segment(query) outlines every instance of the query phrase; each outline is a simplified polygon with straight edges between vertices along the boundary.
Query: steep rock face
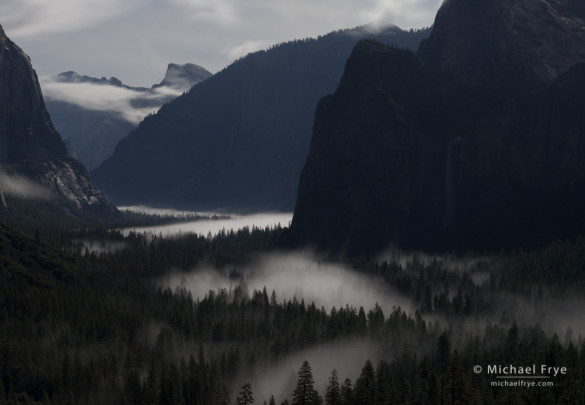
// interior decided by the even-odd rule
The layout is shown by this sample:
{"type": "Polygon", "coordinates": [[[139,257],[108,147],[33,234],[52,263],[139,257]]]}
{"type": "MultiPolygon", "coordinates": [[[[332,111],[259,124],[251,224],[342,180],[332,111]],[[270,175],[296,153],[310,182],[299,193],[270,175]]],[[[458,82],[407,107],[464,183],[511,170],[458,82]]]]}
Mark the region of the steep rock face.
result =
{"type": "Polygon", "coordinates": [[[273,209],[289,210],[293,207],[300,172],[308,151],[315,108],[320,97],[334,89],[342,73],[343,65],[353,46],[360,38],[373,36],[383,41],[416,48],[426,32],[405,32],[394,27],[378,33],[362,29],[332,33],[314,40],[294,41],[252,54],[236,62],[165,106],[156,115],[146,118],[133,133],[119,143],[113,155],[93,172],[96,181],[116,202],[163,204],[203,209],[224,208],[250,210],[273,209]]]}
{"type": "Polygon", "coordinates": [[[585,24],[583,2],[562,0],[518,0],[514,1],[500,0],[446,0],[437,14],[431,36],[421,44],[419,55],[429,64],[451,74],[459,80],[469,84],[484,84],[496,82],[504,83],[514,81],[553,80],[566,71],[577,61],[585,62],[585,24]]]}
{"type": "Polygon", "coordinates": [[[2,28],[0,28],[0,106],[0,162],[16,162],[26,159],[48,160],[53,158],[66,156],[66,149],[59,135],[54,128],[46,111],[36,74],[32,68],[29,59],[20,48],[7,38],[2,28]]]}
{"type": "Polygon", "coordinates": [[[131,132],[145,115],[154,112],[163,105],[212,75],[206,69],[194,64],[169,64],[163,80],[150,88],[125,86],[118,78],[96,78],[79,74],[75,72],[65,72],[42,82],[47,107],[55,126],[63,137],[75,150],[76,156],[89,170],[94,169],[112,154],[117,143],[131,132]],[[88,99],[78,95],[87,93],[93,95],[88,99]]]}
{"type": "Polygon", "coordinates": [[[354,254],[380,250],[389,244],[416,238],[425,231],[428,239],[441,225],[443,218],[443,187],[445,156],[451,124],[455,132],[473,118],[472,112],[459,122],[453,121],[452,109],[465,106],[463,96],[454,96],[454,102],[440,87],[439,78],[425,67],[411,52],[389,48],[376,42],[363,41],[356,46],[346,65],[344,76],[336,93],[321,100],[315,116],[314,133],[308,158],[301,176],[296,206],[290,234],[298,242],[326,249],[354,254]]]}
{"type": "MultiPolygon", "coordinates": [[[[2,179],[25,179],[27,185],[33,184],[49,191],[48,198],[73,215],[84,212],[103,217],[117,214],[117,210],[92,182],[86,169],[74,159],[67,156],[65,145],[54,128],[45,107],[37,78],[29,59],[23,51],[7,38],[0,26],[0,170],[3,174],[2,179]]],[[[10,210],[2,196],[4,214],[8,214],[10,210]]]]}
{"type": "MultiPolygon", "coordinates": [[[[585,200],[585,71],[579,53],[571,53],[581,41],[579,32],[559,45],[553,55],[565,53],[563,67],[543,69],[557,64],[559,60],[545,60],[530,71],[524,62],[510,70],[493,66],[480,72],[473,62],[466,68],[465,62],[475,45],[481,58],[483,54],[482,42],[477,43],[476,27],[483,35],[483,26],[468,24],[467,31],[460,31],[450,53],[452,64],[442,65],[429,56],[449,53],[442,42],[433,42],[448,28],[443,21],[421,50],[422,60],[410,54],[367,42],[359,43],[348,61],[341,84],[335,94],[322,100],[317,110],[310,152],[301,178],[296,206],[288,241],[295,245],[308,245],[348,255],[377,252],[392,245],[410,248],[449,249],[518,247],[549,241],[553,236],[566,237],[585,231],[585,218],[580,212],[585,200]],[[515,81],[515,68],[522,78],[515,81]]],[[[518,10],[515,3],[502,8],[500,2],[486,1],[482,12],[496,19],[503,11],[518,10]]],[[[447,10],[465,9],[478,1],[450,0],[442,7],[447,10]]],[[[523,53],[508,43],[504,53],[523,53]]],[[[455,13],[452,24],[459,28],[461,21],[455,13]]],[[[542,20],[550,16],[550,10],[543,8],[542,20]]],[[[496,45],[490,52],[495,56],[502,50],[496,45]]],[[[525,54],[526,60],[535,60],[533,55],[525,54]]]]}

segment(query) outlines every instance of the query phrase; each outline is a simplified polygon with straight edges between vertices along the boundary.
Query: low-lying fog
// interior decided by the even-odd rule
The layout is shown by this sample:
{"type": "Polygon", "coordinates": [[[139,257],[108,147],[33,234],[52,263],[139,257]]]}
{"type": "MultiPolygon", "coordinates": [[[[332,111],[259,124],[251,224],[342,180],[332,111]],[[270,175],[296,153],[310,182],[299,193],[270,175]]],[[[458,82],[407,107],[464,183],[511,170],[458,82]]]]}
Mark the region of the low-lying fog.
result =
{"type": "Polygon", "coordinates": [[[245,268],[235,269],[239,277],[236,278],[214,268],[199,268],[190,273],[171,273],[161,281],[161,287],[173,289],[184,288],[190,291],[194,298],[202,298],[211,290],[225,289],[229,290],[239,286],[251,293],[255,290],[261,291],[265,287],[269,295],[275,290],[278,302],[292,300],[294,296],[299,301],[304,300],[307,305],[313,301],[318,308],[323,307],[328,311],[333,307],[339,308],[348,305],[358,308],[363,307],[366,312],[378,303],[387,316],[396,305],[405,310],[411,310],[410,300],[385,284],[382,280],[360,273],[344,265],[332,263],[321,263],[316,257],[306,253],[288,253],[286,254],[264,254],[245,268]]]}
{"type": "Polygon", "coordinates": [[[10,174],[0,170],[0,188],[6,195],[10,195],[16,197],[28,199],[49,199],[52,195],[50,190],[45,186],[27,177],[16,174],[10,174]]]}
{"type": "Polygon", "coordinates": [[[126,207],[118,207],[122,210],[126,210],[135,212],[165,216],[185,217],[202,216],[210,218],[164,225],[141,227],[125,228],[121,230],[122,234],[127,235],[131,232],[146,233],[166,237],[170,237],[188,233],[195,233],[199,235],[206,236],[210,233],[213,237],[223,230],[227,232],[231,230],[236,231],[245,227],[251,228],[254,227],[260,228],[280,226],[287,227],[292,219],[292,213],[288,212],[284,213],[262,213],[246,215],[240,215],[215,212],[205,212],[183,211],[168,209],[156,209],[147,207],[135,206],[130,206],[126,207]],[[220,218],[213,218],[215,216],[220,218]]]}

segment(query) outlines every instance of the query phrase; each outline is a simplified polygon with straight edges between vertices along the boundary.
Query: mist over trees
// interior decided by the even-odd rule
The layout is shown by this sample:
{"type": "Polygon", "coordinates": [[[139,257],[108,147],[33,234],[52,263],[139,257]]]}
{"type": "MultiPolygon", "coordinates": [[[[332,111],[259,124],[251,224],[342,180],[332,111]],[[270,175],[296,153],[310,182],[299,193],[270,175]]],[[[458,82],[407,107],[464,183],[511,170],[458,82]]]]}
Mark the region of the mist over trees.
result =
{"type": "Polygon", "coordinates": [[[75,403],[93,404],[194,403],[233,404],[236,400],[272,403],[378,404],[393,403],[498,403],[504,401],[540,403],[578,403],[584,399],[579,385],[585,376],[585,330],[569,318],[552,328],[523,315],[524,308],[501,308],[502,297],[514,296],[517,301],[549,303],[550,316],[561,318],[554,304],[583,289],[582,268],[585,239],[558,241],[539,251],[503,253],[491,256],[431,257],[393,252],[384,260],[362,257],[348,263],[355,271],[378,275],[381,281],[412,297],[413,309],[408,311],[397,307],[388,312],[376,305],[370,308],[341,307],[325,310],[301,298],[284,300],[268,289],[247,291],[237,286],[230,290],[211,291],[197,300],[185,289],[170,290],[159,287],[155,280],[170,270],[187,272],[206,261],[236,274],[255,255],[275,250],[281,229],[249,229],[221,234],[212,239],[190,235],[175,239],[147,238],[134,234],[125,237],[107,230],[78,230],[61,240],[116,238],[125,241],[126,249],[82,256],[51,247],[44,241],[4,226],[0,239],[3,262],[0,280],[0,402],[75,403]],[[311,347],[358,340],[380,347],[380,357],[365,357],[358,363],[317,376],[313,373],[320,359],[296,360],[289,365],[295,372],[292,382],[280,386],[252,379],[311,347]],[[480,364],[484,369],[490,364],[544,364],[567,367],[568,373],[553,378],[554,388],[542,387],[530,390],[492,387],[493,375],[474,373],[473,367],[480,364]]]}

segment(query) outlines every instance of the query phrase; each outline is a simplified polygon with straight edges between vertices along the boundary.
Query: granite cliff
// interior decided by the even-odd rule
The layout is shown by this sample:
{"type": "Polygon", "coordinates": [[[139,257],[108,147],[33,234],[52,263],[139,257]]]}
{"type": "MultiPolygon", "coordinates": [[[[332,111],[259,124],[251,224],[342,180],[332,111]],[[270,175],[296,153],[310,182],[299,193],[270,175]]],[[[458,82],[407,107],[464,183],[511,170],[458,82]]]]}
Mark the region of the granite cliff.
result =
{"type": "Polygon", "coordinates": [[[342,254],[374,253],[393,246],[439,250],[476,248],[485,249],[528,246],[585,232],[585,222],[579,208],[585,203],[585,63],[582,13],[572,11],[571,2],[542,1],[528,2],[448,0],[442,6],[429,39],[422,43],[418,55],[370,42],[359,42],[348,61],[340,86],[333,95],[322,99],[317,109],[310,152],[301,177],[293,221],[286,241],[296,246],[307,245],[342,254]]]}
{"type": "Polygon", "coordinates": [[[66,148],[60,136],[53,126],[46,110],[38,80],[27,55],[7,37],[0,26],[0,167],[2,194],[2,215],[10,215],[11,208],[10,203],[6,204],[4,194],[14,196],[13,203],[18,204],[18,199],[31,197],[49,200],[69,215],[80,217],[108,217],[117,213],[116,209],[93,183],[86,169],[78,162],[67,155],[66,148]]]}

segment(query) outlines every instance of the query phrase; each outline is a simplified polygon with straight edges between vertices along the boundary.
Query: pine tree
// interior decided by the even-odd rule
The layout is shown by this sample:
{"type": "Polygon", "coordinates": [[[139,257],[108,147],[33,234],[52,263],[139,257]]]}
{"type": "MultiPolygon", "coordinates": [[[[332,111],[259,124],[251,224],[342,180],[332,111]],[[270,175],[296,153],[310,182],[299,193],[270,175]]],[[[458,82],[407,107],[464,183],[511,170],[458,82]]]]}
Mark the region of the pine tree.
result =
{"type": "Polygon", "coordinates": [[[351,380],[348,378],[346,378],[343,383],[340,390],[341,392],[341,404],[344,405],[354,405],[354,395],[351,380]]]}
{"type": "Polygon", "coordinates": [[[340,384],[339,386],[337,371],[334,369],[331,374],[327,388],[326,395],[326,405],[341,405],[341,395],[340,384]]]}
{"type": "Polygon", "coordinates": [[[376,371],[376,387],[377,385],[376,398],[377,402],[381,405],[384,405],[392,403],[392,376],[390,364],[385,360],[381,360],[378,364],[376,371]]]}
{"type": "Polygon", "coordinates": [[[321,404],[322,400],[314,388],[314,381],[310,364],[305,360],[298,373],[297,385],[293,393],[293,398],[292,405],[316,405],[321,404]]]}
{"type": "Polygon", "coordinates": [[[243,384],[236,400],[236,404],[239,405],[248,405],[253,404],[254,400],[250,382],[243,384]]]}
{"type": "Polygon", "coordinates": [[[356,382],[355,389],[355,396],[356,404],[365,405],[374,405],[375,387],[375,378],[374,369],[372,364],[370,360],[367,360],[363,368],[360,376],[356,382]]]}

